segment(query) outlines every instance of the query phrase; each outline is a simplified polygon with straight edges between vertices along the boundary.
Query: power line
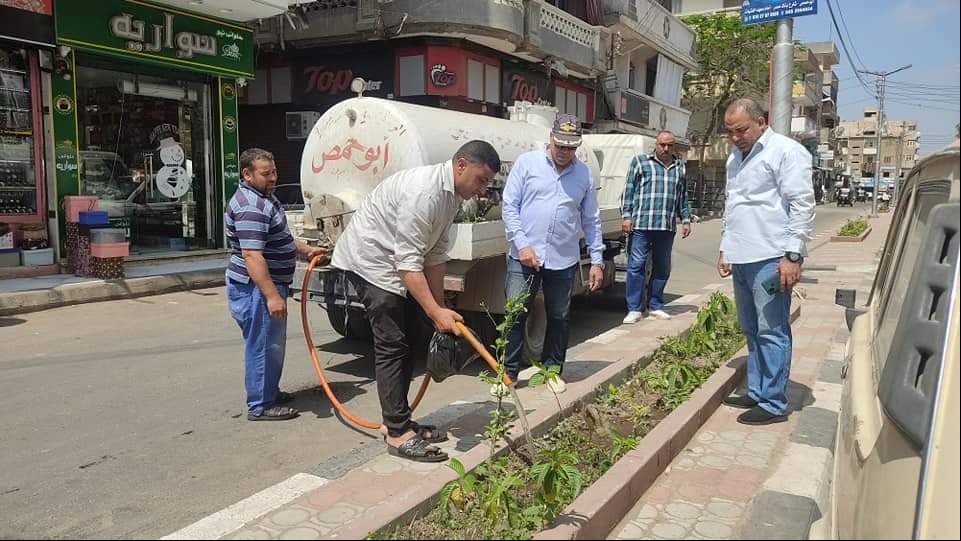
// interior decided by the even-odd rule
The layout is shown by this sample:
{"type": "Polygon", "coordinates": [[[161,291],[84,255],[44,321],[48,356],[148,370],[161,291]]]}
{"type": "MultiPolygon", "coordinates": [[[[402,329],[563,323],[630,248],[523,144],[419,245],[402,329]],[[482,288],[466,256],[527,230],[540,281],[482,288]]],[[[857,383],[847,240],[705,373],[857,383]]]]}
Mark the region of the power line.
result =
{"type": "Polygon", "coordinates": [[[860,57],[849,32],[843,13],[840,3],[838,3],[837,10],[843,26],[846,35],[850,44],[855,53],[855,57],[856,57],[861,68],[865,68],[865,64],[860,57]]]}
{"type": "Polygon", "coordinates": [[[848,49],[848,46],[844,39],[837,22],[831,0],[825,0],[828,7],[831,19],[834,27],[838,34],[838,38],[841,43],[843,49],[846,57],[855,76],[866,92],[870,93],[870,91],[867,84],[861,76],[858,69],[854,64],[852,57],[848,49]]]}

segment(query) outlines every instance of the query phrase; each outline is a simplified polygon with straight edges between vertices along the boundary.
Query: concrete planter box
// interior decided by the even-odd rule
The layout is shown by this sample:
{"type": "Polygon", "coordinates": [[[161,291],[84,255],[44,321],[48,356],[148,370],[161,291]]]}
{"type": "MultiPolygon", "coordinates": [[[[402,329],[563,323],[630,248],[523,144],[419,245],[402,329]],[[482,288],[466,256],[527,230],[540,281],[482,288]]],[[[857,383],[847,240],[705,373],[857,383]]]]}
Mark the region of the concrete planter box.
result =
{"type": "MultiPolygon", "coordinates": [[[[701,427],[721,404],[723,399],[733,391],[746,372],[747,348],[738,352],[725,364],[717,368],[714,374],[683,403],[661,421],[644,437],[636,448],[626,454],[602,476],[585,490],[555,520],[552,526],[534,535],[534,540],[573,539],[604,539],[643,495],[670,463],[685,447],[701,427]]],[[[800,305],[792,304],[791,323],[800,316],[800,305]]]]}
{"type": "MultiPolygon", "coordinates": [[[[546,529],[534,534],[533,539],[603,539],[618,523],[689,441],[744,376],[747,350],[743,350],[719,367],[706,383],[643,438],[638,447],[624,456],[607,472],[590,486],[546,529]]],[[[364,524],[351,524],[325,537],[343,539],[363,538],[370,532],[372,524],[383,524],[373,529],[383,532],[429,513],[437,504],[438,493],[445,483],[457,477],[452,471],[442,470],[390,504],[366,513],[364,524]]],[[[583,381],[569,384],[568,392],[558,396],[563,410],[547,407],[539,408],[528,415],[532,436],[536,438],[548,432],[579,404],[589,403],[610,384],[620,385],[637,365],[645,367],[657,345],[652,345],[650,350],[640,352],[639,358],[623,359],[601,370],[583,381]]],[[[490,457],[485,445],[479,445],[458,457],[467,471],[471,471],[490,457]]],[[[681,328],[671,334],[686,334],[694,318],[687,316],[681,328]]],[[[509,437],[514,441],[521,442],[522,432],[516,426],[509,437]]],[[[791,322],[800,317],[800,305],[792,304],[791,322]]],[[[500,456],[509,450],[501,444],[494,456],[500,456]]],[[[699,301],[708,299],[705,294],[699,301]]]]}
{"type": "Polygon", "coordinates": [[[861,242],[865,240],[872,231],[872,227],[869,227],[863,231],[860,235],[854,236],[844,236],[836,235],[831,237],[830,240],[832,242],[861,242]]]}

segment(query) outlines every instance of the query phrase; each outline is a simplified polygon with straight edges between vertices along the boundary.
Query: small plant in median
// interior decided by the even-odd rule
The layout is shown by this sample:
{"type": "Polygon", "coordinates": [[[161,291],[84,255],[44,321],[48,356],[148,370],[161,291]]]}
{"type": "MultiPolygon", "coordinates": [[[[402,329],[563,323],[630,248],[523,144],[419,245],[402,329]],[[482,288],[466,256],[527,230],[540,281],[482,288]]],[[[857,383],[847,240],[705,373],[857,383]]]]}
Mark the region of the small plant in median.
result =
{"type": "MultiPolygon", "coordinates": [[[[587,486],[594,482],[627,452],[636,447],[645,435],[711,375],[718,366],[744,345],[733,302],[723,294],[715,293],[699,311],[695,323],[686,335],[664,339],[647,366],[638,369],[620,385],[600,389],[593,403],[577,409],[538,441],[527,457],[515,450],[504,456],[493,458],[496,447],[509,430],[513,416],[501,410],[501,399],[492,413],[486,436],[492,457],[469,474],[458,460],[452,458],[449,466],[459,476],[445,485],[440,494],[440,506],[426,516],[414,520],[409,526],[376,533],[373,537],[387,539],[528,539],[536,532],[546,527],[587,486]]],[[[495,343],[500,376],[503,372],[503,353],[510,324],[497,327],[500,337],[495,343]]],[[[523,300],[508,300],[505,321],[523,310],[523,300]]],[[[541,367],[540,380],[545,381],[557,374],[541,367]]],[[[495,382],[494,377],[486,376],[485,382],[495,382]]]]}
{"type": "Polygon", "coordinates": [[[839,231],[839,236],[857,236],[863,233],[868,227],[868,222],[866,218],[860,216],[853,219],[849,219],[839,231]]]}

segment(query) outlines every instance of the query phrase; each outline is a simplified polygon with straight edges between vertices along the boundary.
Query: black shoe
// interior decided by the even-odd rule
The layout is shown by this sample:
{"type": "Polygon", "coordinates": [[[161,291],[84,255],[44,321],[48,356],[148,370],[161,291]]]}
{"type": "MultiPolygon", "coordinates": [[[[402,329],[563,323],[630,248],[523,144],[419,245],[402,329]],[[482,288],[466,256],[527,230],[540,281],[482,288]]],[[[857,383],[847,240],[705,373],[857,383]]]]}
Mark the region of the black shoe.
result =
{"type": "Polygon", "coordinates": [[[745,409],[750,409],[757,406],[757,402],[748,395],[738,396],[732,395],[727,397],[723,400],[723,404],[733,407],[745,409]]]}
{"type": "Polygon", "coordinates": [[[758,406],[756,406],[738,416],[737,421],[742,424],[751,425],[765,425],[783,422],[787,420],[787,415],[775,415],[770,413],[758,406]]]}

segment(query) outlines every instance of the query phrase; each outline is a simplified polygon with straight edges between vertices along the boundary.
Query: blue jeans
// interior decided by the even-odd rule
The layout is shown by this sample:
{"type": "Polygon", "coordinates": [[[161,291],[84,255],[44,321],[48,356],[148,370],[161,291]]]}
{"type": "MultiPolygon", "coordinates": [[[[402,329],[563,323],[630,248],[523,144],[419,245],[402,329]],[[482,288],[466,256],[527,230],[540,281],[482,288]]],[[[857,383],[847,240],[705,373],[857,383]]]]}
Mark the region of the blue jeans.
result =
{"type": "MultiPolygon", "coordinates": [[[[550,270],[542,268],[538,271],[523,265],[517,260],[507,256],[507,279],[505,293],[508,298],[529,291],[526,307],[530,308],[542,284],[547,321],[544,345],[540,361],[546,366],[556,365],[563,369],[569,338],[569,316],[571,295],[577,268],[576,264],[568,268],[559,270],[550,270]]],[[[525,328],[528,313],[524,312],[517,317],[515,323],[509,331],[505,359],[505,371],[512,380],[516,380],[520,370],[520,362],[523,355],[525,328]]]]}
{"type": "Polygon", "coordinates": [[[625,288],[628,311],[639,312],[644,311],[645,268],[648,257],[652,257],[652,274],[650,282],[650,297],[648,305],[651,310],[659,310],[663,308],[664,302],[664,293],[671,269],[671,258],[675,232],[671,231],[649,230],[637,230],[633,231],[631,235],[627,274],[625,288]]]}
{"type": "Polygon", "coordinates": [[[774,415],[785,415],[787,410],[786,388],[792,359],[792,334],[790,322],[791,289],[781,290],[772,295],[766,292],[762,284],[765,280],[775,274],[779,257],[753,263],[732,265],[733,282],[739,322],[747,342],[749,354],[747,368],[749,396],[756,401],[761,408],[774,415]]]}
{"type": "MultiPolygon", "coordinates": [[[[244,349],[245,379],[248,413],[257,416],[261,415],[264,409],[270,408],[276,400],[285,357],[287,319],[272,319],[269,314],[266,301],[258,287],[251,281],[246,285],[227,278],[227,287],[228,305],[231,314],[241,328],[245,344],[244,349]]],[[[286,299],[288,295],[288,286],[275,284],[281,296],[286,299]]]]}

